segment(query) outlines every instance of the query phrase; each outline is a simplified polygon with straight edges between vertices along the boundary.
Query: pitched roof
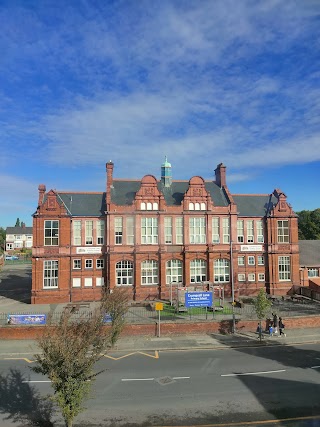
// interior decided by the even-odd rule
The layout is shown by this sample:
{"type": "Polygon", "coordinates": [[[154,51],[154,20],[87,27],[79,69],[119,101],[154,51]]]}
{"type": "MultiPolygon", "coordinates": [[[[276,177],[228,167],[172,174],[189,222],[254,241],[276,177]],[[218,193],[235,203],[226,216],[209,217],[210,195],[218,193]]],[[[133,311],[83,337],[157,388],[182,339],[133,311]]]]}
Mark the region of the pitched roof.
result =
{"type": "Polygon", "coordinates": [[[58,197],[58,201],[64,205],[70,215],[74,216],[78,216],[99,217],[103,215],[106,210],[106,205],[105,201],[106,195],[105,193],[89,193],[57,192],[58,197]]]}
{"type": "MultiPolygon", "coordinates": [[[[131,205],[134,199],[136,193],[140,188],[141,184],[141,180],[113,180],[113,184],[111,190],[111,198],[112,202],[118,205],[131,205]]],[[[158,181],[157,186],[159,190],[163,193],[167,206],[180,206],[184,196],[189,187],[189,181],[173,181],[170,187],[165,187],[160,180],[158,181]]],[[[205,188],[210,194],[215,206],[228,206],[228,202],[222,189],[214,182],[205,182],[205,188]]]]}
{"type": "Polygon", "coordinates": [[[239,216],[254,217],[262,217],[268,215],[273,206],[278,202],[277,198],[273,195],[266,194],[264,195],[232,195],[233,199],[237,206],[239,214],[239,216]]]}
{"type": "Polygon", "coordinates": [[[11,234],[32,235],[32,232],[33,228],[31,227],[26,227],[17,226],[13,227],[7,227],[6,230],[6,234],[11,234]]]}
{"type": "Polygon", "coordinates": [[[320,265],[320,240],[299,240],[300,262],[300,266],[315,267],[319,267],[320,265]]]}

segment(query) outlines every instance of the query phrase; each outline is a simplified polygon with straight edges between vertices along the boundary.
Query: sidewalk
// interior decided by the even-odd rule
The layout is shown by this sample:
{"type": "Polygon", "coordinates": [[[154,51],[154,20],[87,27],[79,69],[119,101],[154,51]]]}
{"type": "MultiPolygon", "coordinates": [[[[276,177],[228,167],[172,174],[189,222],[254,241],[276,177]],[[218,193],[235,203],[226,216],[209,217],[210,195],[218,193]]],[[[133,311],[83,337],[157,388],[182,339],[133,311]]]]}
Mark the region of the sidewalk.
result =
{"type": "MultiPolygon", "coordinates": [[[[185,335],[165,336],[161,337],[139,336],[132,336],[120,338],[114,349],[110,350],[110,353],[121,352],[156,351],[193,350],[233,348],[263,345],[264,346],[269,346],[290,345],[308,343],[320,343],[320,328],[311,328],[309,329],[301,329],[289,330],[286,337],[274,336],[271,337],[267,334],[263,334],[263,339],[260,344],[258,334],[252,332],[237,333],[233,335],[207,334],[185,335]]],[[[36,341],[26,340],[2,340],[0,346],[0,359],[10,355],[31,355],[38,351],[36,341]]]]}

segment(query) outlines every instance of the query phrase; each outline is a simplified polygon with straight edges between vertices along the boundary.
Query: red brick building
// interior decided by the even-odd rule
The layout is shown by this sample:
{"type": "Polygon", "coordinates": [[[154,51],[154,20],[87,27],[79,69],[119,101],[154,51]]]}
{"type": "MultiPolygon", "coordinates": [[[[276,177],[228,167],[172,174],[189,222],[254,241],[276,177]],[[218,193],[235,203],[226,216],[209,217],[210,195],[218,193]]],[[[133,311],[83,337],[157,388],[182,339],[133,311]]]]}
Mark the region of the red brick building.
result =
{"type": "Polygon", "coordinates": [[[232,286],[236,297],[256,294],[259,288],[265,287],[268,293],[275,295],[285,294],[294,284],[299,285],[299,254],[297,218],[282,191],[277,189],[270,194],[249,195],[241,194],[231,194],[226,182],[226,167],[220,163],[215,170],[215,179],[208,181],[199,176],[194,176],[188,181],[172,180],[171,165],[166,160],[161,167],[161,179],[146,174],[141,180],[117,179],[113,177],[114,164],[110,161],[106,166],[106,191],[94,193],[47,191],[44,185],[39,185],[39,197],[37,210],[33,216],[33,240],[32,303],[80,301],[99,300],[101,287],[104,283],[111,289],[117,286],[124,286],[131,290],[133,300],[168,298],[171,284],[180,283],[185,286],[208,281],[224,287],[226,295],[231,295],[232,286]]]}

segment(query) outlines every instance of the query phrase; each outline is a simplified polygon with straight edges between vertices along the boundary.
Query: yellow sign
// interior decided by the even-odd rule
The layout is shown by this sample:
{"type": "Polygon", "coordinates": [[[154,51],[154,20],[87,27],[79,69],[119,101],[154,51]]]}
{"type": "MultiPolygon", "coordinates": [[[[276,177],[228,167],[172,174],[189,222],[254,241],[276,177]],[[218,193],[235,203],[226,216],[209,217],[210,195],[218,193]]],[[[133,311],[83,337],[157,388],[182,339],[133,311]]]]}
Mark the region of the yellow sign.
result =
{"type": "Polygon", "coordinates": [[[158,311],[162,311],[163,309],[163,303],[159,302],[156,302],[155,307],[156,310],[158,311]]]}

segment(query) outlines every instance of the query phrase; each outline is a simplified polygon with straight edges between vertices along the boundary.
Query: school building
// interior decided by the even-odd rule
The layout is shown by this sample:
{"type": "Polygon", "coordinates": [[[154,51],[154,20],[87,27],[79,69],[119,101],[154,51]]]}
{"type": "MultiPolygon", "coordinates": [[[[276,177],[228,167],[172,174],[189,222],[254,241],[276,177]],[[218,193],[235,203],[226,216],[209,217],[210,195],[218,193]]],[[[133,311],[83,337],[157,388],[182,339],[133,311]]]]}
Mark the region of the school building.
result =
{"type": "Polygon", "coordinates": [[[299,285],[299,251],[297,218],[283,191],[276,189],[269,194],[232,194],[227,185],[226,166],[222,163],[217,166],[212,180],[205,180],[200,176],[194,176],[187,180],[177,180],[173,178],[171,165],[166,158],[161,167],[160,179],[148,174],[137,180],[127,178],[119,179],[114,177],[114,165],[111,161],[106,164],[106,187],[99,192],[66,192],[51,189],[47,192],[45,184],[39,185],[38,205],[33,217],[32,296],[32,303],[51,303],[99,300],[102,284],[111,289],[120,286],[126,287],[135,301],[154,299],[168,299],[171,287],[208,283],[222,287],[227,295],[234,293],[235,297],[256,294],[262,286],[270,295],[284,295],[295,285],[299,285]]]}

